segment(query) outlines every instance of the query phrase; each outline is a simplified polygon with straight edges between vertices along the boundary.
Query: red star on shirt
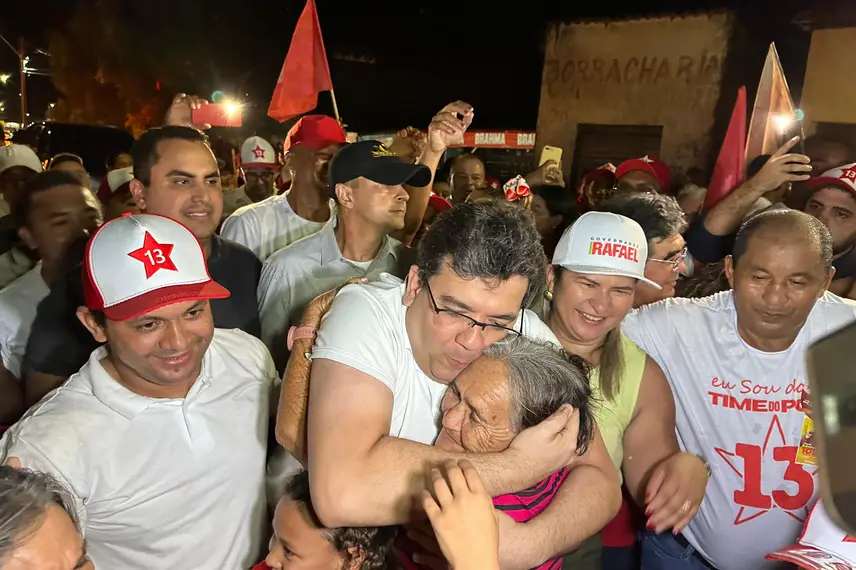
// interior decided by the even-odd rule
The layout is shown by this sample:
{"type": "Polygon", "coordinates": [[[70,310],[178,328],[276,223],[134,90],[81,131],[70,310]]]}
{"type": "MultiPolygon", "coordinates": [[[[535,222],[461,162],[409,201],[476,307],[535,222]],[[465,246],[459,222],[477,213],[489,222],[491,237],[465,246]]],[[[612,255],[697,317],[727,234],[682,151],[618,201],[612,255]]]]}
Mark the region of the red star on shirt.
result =
{"type": "Polygon", "coordinates": [[[849,168],[843,168],[841,174],[839,178],[843,180],[848,180],[851,182],[856,182],[856,167],[851,167],[849,168]]]}
{"type": "Polygon", "coordinates": [[[146,232],[143,245],[140,249],[130,252],[128,256],[143,263],[147,280],[151,277],[159,270],[163,269],[165,270],[178,271],[174,263],[171,258],[171,253],[175,245],[159,243],[149,232],[146,232]]]}
{"type": "Polygon", "coordinates": [[[257,147],[251,151],[253,152],[254,158],[261,159],[265,158],[265,151],[261,146],[257,144],[257,147]]]}
{"type": "Polygon", "coordinates": [[[743,481],[743,488],[735,491],[734,501],[739,510],[734,521],[734,526],[743,524],[762,516],[773,509],[780,509],[796,520],[804,522],[808,503],[814,493],[815,485],[813,477],[817,473],[816,469],[810,471],[803,466],[795,463],[797,447],[788,446],[778,415],[774,415],[761,446],[744,443],[736,444],[734,452],[715,447],[716,452],[743,481]],[[780,487],[768,494],[764,494],[762,471],[764,467],[764,459],[771,457],[777,462],[787,466],[782,480],[797,485],[796,495],[792,495],[780,487]]]}

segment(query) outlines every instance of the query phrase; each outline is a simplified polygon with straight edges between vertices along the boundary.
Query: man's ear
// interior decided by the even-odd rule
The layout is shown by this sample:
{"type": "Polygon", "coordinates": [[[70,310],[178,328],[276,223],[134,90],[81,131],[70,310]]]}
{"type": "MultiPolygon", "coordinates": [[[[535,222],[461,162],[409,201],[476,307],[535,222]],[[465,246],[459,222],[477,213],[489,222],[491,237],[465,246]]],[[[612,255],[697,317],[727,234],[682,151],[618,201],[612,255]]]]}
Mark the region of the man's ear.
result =
{"type": "Polygon", "coordinates": [[[349,185],[340,183],[335,185],[335,193],[338,208],[350,209],[354,209],[354,189],[349,185]]]}
{"type": "Polygon", "coordinates": [[[829,288],[834,278],[836,271],[834,266],[828,270],[828,274],[824,285],[823,290],[819,296],[819,297],[823,295],[829,288]]]}
{"type": "Polygon", "coordinates": [[[77,317],[81,323],[90,333],[97,342],[102,343],[108,342],[104,328],[99,324],[90,310],[87,307],[79,306],[76,312],[77,317]]]}
{"type": "Polygon", "coordinates": [[[419,276],[418,266],[414,264],[411,266],[406,279],[405,288],[405,293],[401,304],[409,308],[423,288],[423,284],[419,276]]]}
{"type": "Polygon", "coordinates": [[[31,231],[26,227],[22,227],[18,229],[18,234],[29,250],[36,251],[36,244],[35,239],[31,231]]]}
{"type": "Polygon", "coordinates": [[[733,257],[730,255],[725,258],[724,263],[724,268],[726,277],[728,281],[729,285],[732,290],[734,289],[734,268],[733,257]]]}
{"type": "Polygon", "coordinates": [[[130,190],[138,208],[139,208],[141,212],[145,212],[147,210],[146,203],[144,195],[144,187],[138,179],[135,178],[130,181],[130,190]]]}

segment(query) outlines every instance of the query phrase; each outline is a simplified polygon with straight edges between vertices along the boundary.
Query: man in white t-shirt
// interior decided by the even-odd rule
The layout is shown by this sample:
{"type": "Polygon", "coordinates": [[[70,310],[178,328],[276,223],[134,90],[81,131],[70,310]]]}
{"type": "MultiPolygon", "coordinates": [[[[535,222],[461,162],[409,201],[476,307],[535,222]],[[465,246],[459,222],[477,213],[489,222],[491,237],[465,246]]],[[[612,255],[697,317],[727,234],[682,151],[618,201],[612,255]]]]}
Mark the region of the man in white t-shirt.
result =
{"type": "Polygon", "coordinates": [[[366,140],[344,146],[330,162],[329,183],[340,211],[337,220],[320,231],[278,252],[266,261],[263,268],[258,291],[263,340],[271,351],[280,370],[284,367],[286,356],[286,332],[301,316],[308,303],[318,295],[343,284],[350,278],[363,277],[374,279],[384,272],[404,278],[412,261],[401,242],[387,235],[404,227],[408,196],[403,184],[424,188],[430,182],[432,174],[429,167],[404,163],[378,141],[366,140]]]}
{"type": "Polygon", "coordinates": [[[226,219],[221,230],[221,236],[248,247],[263,261],[278,250],[320,230],[334,214],[332,201],[329,196],[324,172],[329,161],[335,153],[346,141],[344,130],[334,118],[320,115],[308,115],[301,118],[290,130],[284,143],[286,155],[286,166],[292,174],[291,188],[286,192],[239,209],[226,219]]]}
{"type": "MultiPolygon", "coordinates": [[[[520,567],[532,568],[575,548],[607,523],[619,507],[620,495],[616,472],[598,435],[589,453],[575,457],[579,415],[564,408],[546,422],[520,433],[503,453],[457,455],[431,446],[438,433],[437,420],[441,400],[448,384],[490,344],[519,333],[557,343],[550,330],[524,307],[544,287],[546,260],[532,216],[525,210],[509,203],[464,203],[440,215],[421,241],[417,261],[404,282],[390,276],[375,284],[346,286],[338,295],[318,330],[312,360],[307,426],[308,464],[315,510],[326,526],[368,526],[406,523],[412,519],[414,501],[426,487],[429,468],[444,461],[466,457],[475,464],[492,496],[527,488],[570,463],[570,475],[545,513],[523,525],[501,516],[502,557],[520,567]]],[[[288,423],[302,411],[288,407],[296,401],[285,389],[278,419],[278,437],[296,457],[305,458],[301,432],[288,423]]],[[[300,326],[292,337],[302,342],[295,346],[292,358],[306,358],[314,332],[300,326]]]]}
{"type": "Polygon", "coordinates": [[[678,439],[683,450],[705,457],[713,471],[701,509],[681,536],[647,534],[643,541],[643,564],[646,569],[696,569],[741,570],[772,567],[775,563],[763,561],[766,554],[794,543],[818,491],[817,466],[795,462],[805,419],[800,397],[807,384],[805,356],[810,343],[856,320],[856,306],[825,291],[833,277],[831,236],[825,226],[812,216],[793,210],[774,210],[757,215],[745,223],[738,234],[732,256],[726,259],[726,274],[733,289],[702,299],[672,299],[644,307],[626,318],[622,331],[659,363],[670,382],[676,401],[678,439]]]}
{"type": "Polygon", "coordinates": [[[167,217],[145,214],[118,218],[104,225],[88,242],[83,264],[85,307],[78,308],[78,317],[96,340],[107,344],[95,350],[81,370],[35,406],[0,441],[4,460],[17,456],[23,467],[51,473],[72,491],[91,559],[96,568],[234,570],[252,567],[263,544],[266,514],[263,485],[269,416],[269,394],[276,376],[271,357],[261,342],[240,330],[215,330],[209,300],[228,297],[229,292],[210,278],[200,243],[190,230],[167,217]]]}

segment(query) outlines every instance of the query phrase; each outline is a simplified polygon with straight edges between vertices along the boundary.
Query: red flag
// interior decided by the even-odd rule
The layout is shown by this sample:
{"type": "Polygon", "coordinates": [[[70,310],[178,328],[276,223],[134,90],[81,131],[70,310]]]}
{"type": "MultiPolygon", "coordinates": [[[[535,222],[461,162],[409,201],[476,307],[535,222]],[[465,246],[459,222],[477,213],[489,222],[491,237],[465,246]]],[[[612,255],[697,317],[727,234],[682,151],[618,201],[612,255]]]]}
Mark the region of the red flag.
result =
{"type": "Polygon", "coordinates": [[[286,56],[282,70],[273,94],[268,113],[270,117],[282,122],[312,110],[317,106],[318,92],[331,91],[333,87],[317,13],[314,0],[308,0],[295,28],[289,50],[286,56]]]}
{"type": "Polygon", "coordinates": [[[746,145],[746,160],[752,160],[761,154],[772,154],[791,136],[790,132],[795,116],[795,108],[775,45],[771,43],[762,73],[751,117],[746,145]]]}
{"type": "Polygon", "coordinates": [[[726,134],[715,165],[713,175],[707,191],[703,210],[708,211],[744,180],[745,172],[745,150],[747,134],[746,126],[747,118],[747,102],[745,86],[741,85],[726,134]]]}

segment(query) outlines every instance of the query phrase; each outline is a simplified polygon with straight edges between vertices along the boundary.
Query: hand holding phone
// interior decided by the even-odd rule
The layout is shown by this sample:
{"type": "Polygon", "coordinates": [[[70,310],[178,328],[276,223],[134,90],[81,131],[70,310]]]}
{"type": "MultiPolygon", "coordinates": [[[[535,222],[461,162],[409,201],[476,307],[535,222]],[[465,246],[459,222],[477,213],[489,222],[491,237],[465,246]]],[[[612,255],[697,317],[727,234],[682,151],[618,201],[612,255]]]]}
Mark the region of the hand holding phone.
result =
{"type": "Polygon", "coordinates": [[[196,124],[206,124],[218,127],[240,127],[242,124],[242,111],[237,105],[227,104],[209,104],[200,105],[198,108],[192,110],[192,121],[196,124]]]}
{"type": "Polygon", "coordinates": [[[545,145],[542,150],[539,162],[539,166],[543,165],[549,161],[554,161],[557,165],[561,164],[562,154],[562,148],[546,145],[545,145]]]}

